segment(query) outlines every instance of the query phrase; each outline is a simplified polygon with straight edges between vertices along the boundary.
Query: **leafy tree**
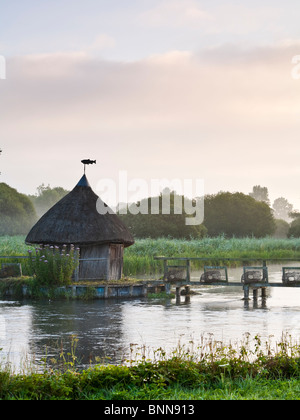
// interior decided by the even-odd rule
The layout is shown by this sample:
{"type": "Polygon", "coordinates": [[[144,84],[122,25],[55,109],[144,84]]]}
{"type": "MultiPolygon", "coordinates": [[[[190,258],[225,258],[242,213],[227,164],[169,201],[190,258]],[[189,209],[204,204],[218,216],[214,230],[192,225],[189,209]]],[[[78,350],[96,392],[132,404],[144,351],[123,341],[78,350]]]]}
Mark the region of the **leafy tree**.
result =
{"type": "Polygon", "coordinates": [[[39,217],[40,217],[44,214],[61,199],[70,192],[60,187],[51,188],[50,185],[46,186],[43,184],[37,188],[37,195],[33,195],[29,196],[34,206],[39,217]]]}
{"type": "Polygon", "coordinates": [[[0,183],[0,235],[8,235],[27,234],[37,219],[37,216],[33,205],[27,196],[17,192],[17,191],[4,183],[0,183]]]}
{"type": "Polygon", "coordinates": [[[290,215],[289,215],[293,210],[293,205],[289,203],[287,199],[286,199],[282,197],[275,199],[275,200],[273,204],[274,215],[275,219],[282,219],[289,223],[290,220],[290,215]]]}
{"type": "Polygon", "coordinates": [[[205,197],[204,204],[205,213],[204,224],[208,231],[208,236],[216,236],[223,234],[229,237],[235,236],[238,237],[252,236],[257,237],[264,237],[274,232],[275,228],[275,224],[271,209],[265,202],[257,201],[248,195],[241,193],[221,192],[215,195],[209,195],[205,197]]]}
{"type": "Polygon", "coordinates": [[[292,221],[290,228],[288,232],[288,237],[300,237],[300,217],[297,217],[296,219],[292,221]]]}
{"type": "Polygon", "coordinates": [[[249,192],[249,196],[253,198],[257,201],[261,201],[264,202],[270,206],[270,201],[268,195],[268,188],[266,187],[262,187],[259,185],[257,185],[253,187],[253,190],[250,194],[249,192]]]}
{"type": "Polygon", "coordinates": [[[289,213],[289,217],[293,219],[295,219],[300,218],[300,212],[298,211],[293,211],[289,213]]]}
{"type": "Polygon", "coordinates": [[[139,202],[132,204],[129,208],[127,214],[123,215],[119,212],[119,216],[132,233],[135,238],[157,238],[161,237],[184,238],[188,239],[193,238],[203,238],[206,234],[206,229],[203,225],[189,226],[186,225],[186,219],[188,216],[184,211],[184,197],[177,195],[174,191],[166,195],[170,200],[170,214],[163,214],[163,204],[166,191],[158,197],[144,199],[139,202]],[[151,203],[156,200],[157,206],[157,214],[151,214],[151,203]],[[139,209],[139,214],[131,214],[136,212],[137,208],[139,209]]]}
{"type": "Polygon", "coordinates": [[[290,227],[289,223],[282,219],[275,219],[275,223],[276,227],[273,237],[278,238],[287,238],[290,227]]]}
{"type": "Polygon", "coordinates": [[[290,228],[288,232],[288,237],[300,237],[300,212],[296,210],[289,213],[289,218],[290,216],[293,220],[294,219],[290,225],[290,228]]]}

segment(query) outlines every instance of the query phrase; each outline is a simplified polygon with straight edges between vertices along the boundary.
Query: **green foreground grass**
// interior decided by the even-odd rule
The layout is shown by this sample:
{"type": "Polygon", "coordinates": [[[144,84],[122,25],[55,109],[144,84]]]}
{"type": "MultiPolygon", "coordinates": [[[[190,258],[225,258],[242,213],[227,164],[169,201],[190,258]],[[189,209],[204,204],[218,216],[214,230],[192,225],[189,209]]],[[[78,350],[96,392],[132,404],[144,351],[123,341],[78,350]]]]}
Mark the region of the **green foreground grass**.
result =
{"type": "Polygon", "coordinates": [[[251,343],[247,334],[245,340],[235,346],[230,344],[226,346],[222,343],[209,338],[194,350],[184,345],[180,346],[169,355],[161,348],[154,351],[152,359],[145,358],[144,347],[132,349],[135,345],[131,346],[131,357],[121,365],[98,365],[79,372],[76,368],[76,356],[73,350],[69,353],[60,355],[60,359],[50,366],[46,360],[41,373],[36,373],[32,367],[27,373],[13,374],[8,366],[0,368],[0,399],[5,400],[51,400],[55,399],[68,400],[262,400],[293,400],[300,399],[300,345],[293,342],[292,337],[285,334],[281,342],[272,347],[271,341],[263,342],[257,334],[251,343]],[[133,350],[137,351],[135,357],[133,350]]]}
{"type": "Polygon", "coordinates": [[[300,377],[298,373],[286,375],[278,372],[269,374],[265,371],[261,374],[251,375],[251,368],[247,367],[248,373],[241,373],[229,374],[224,367],[210,366],[211,373],[208,365],[205,369],[199,365],[173,360],[167,362],[155,364],[149,363],[143,363],[135,367],[111,366],[92,368],[82,372],[69,371],[64,373],[50,372],[40,374],[34,373],[27,375],[11,375],[6,371],[0,373],[0,400],[51,400],[55,399],[68,400],[222,400],[295,400],[300,399],[300,377]]]}

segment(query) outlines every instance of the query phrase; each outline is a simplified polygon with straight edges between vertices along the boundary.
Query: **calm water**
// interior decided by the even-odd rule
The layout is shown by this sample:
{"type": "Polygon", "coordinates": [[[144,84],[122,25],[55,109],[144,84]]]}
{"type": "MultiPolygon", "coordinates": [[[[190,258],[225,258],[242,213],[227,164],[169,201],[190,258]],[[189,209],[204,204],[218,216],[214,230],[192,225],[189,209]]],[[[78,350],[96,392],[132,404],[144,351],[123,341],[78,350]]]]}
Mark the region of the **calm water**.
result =
{"type": "MultiPolygon", "coordinates": [[[[192,296],[188,303],[183,296],[179,304],[175,299],[166,301],[142,299],[129,300],[89,301],[63,301],[59,302],[47,301],[0,301],[0,354],[4,360],[8,359],[16,369],[23,365],[26,359],[33,359],[38,363],[44,355],[57,357],[62,346],[66,352],[70,350],[70,335],[76,335],[78,339],[76,354],[84,365],[88,363],[90,358],[110,359],[110,363],[117,363],[130,354],[130,345],[146,346],[149,351],[160,347],[172,351],[179,343],[199,342],[203,335],[212,333],[214,338],[226,342],[242,339],[245,333],[249,332],[253,337],[258,334],[267,339],[272,335],[279,340],[283,332],[290,332],[296,341],[300,338],[300,288],[271,288],[267,290],[267,299],[265,304],[258,298],[257,305],[252,299],[247,306],[243,300],[243,291],[241,287],[206,286],[194,289],[202,294],[192,296]]],[[[281,266],[270,266],[269,271],[269,281],[281,281],[281,266]]],[[[241,268],[229,270],[230,281],[240,280],[241,268]]],[[[200,273],[192,273],[192,280],[198,280],[200,273]]]]}

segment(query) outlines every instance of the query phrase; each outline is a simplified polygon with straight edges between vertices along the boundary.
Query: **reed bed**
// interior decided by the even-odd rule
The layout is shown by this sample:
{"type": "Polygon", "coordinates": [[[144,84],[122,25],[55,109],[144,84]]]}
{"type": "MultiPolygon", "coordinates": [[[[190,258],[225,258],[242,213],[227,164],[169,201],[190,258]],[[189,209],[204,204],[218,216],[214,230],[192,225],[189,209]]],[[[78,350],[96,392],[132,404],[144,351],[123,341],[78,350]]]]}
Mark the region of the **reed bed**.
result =
{"type": "MultiPolygon", "coordinates": [[[[223,236],[213,238],[206,238],[199,240],[183,240],[166,238],[156,239],[141,239],[136,241],[135,245],[125,250],[124,269],[125,275],[150,274],[163,273],[163,265],[162,261],[154,260],[154,256],[177,257],[202,258],[208,258],[208,261],[192,261],[192,269],[198,269],[206,265],[225,265],[225,259],[229,258],[258,260],[265,259],[271,259],[300,258],[300,238],[282,239],[277,239],[269,237],[261,239],[253,238],[234,238],[228,239],[223,236]]],[[[237,266],[242,263],[239,261],[226,262],[226,265],[237,266]]]]}
{"type": "MultiPolygon", "coordinates": [[[[154,260],[154,256],[176,257],[205,258],[210,258],[207,262],[197,261],[192,263],[192,269],[202,268],[204,264],[209,265],[216,265],[225,263],[223,259],[228,258],[262,260],[293,258],[300,259],[300,238],[280,239],[269,237],[260,239],[254,238],[228,238],[221,236],[215,238],[204,238],[200,240],[184,240],[167,238],[153,239],[140,239],[136,240],[135,244],[125,250],[124,263],[124,276],[131,276],[145,274],[157,274],[163,272],[163,266],[162,261],[154,260]]],[[[33,249],[32,247],[25,245],[25,236],[17,236],[11,237],[5,236],[0,238],[0,255],[14,256],[17,255],[28,255],[28,249],[33,249]]],[[[230,266],[236,266],[241,263],[236,261],[232,261],[230,266]]],[[[26,274],[31,275],[27,270],[26,274]]]]}

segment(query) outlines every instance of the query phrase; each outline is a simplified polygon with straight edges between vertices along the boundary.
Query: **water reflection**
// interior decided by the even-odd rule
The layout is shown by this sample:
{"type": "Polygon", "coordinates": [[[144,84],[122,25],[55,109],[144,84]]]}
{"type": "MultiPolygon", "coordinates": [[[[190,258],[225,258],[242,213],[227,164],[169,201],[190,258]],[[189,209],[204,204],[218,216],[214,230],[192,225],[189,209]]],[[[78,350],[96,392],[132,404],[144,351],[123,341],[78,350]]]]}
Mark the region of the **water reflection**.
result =
{"type": "Polygon", "coordinates": [[[119,358],[115,356],[122,353],[122,303],[119,301],[96,301],[92,302],[72,301],[70,302],[50,302],[46,305],[42,302],[35,304],[32,316],[32,326],[33,336],[31,342],[31,351],[36,354],[43,355],[43,349],[47,348],[47,356],[57,357],[57,353],[61,346],[70,350],[71,342],[71,336],[77,336],[78,342],[76,353],[82,364],[87,364],[97,356],[101,361],[109,357],[114,363],[119,358]]]}
{"type": "Polygon", "coordinates": [[[20,304],[19,302],[0,302],[0,350],[1,348],[0,355],[4,354],[6,357],[9,353],[10,362],[15,366],[19,366],[30,351],[29,344],[31,333],[32,311],[32,307],[27,305],[20,304]]]}
{"type": "MultiPolygon", "coordinates": [[[[256,299],[247,302],[243,300],[243,291],[241,287],[211,286],[204,286],[200,288],[192,287],[197,293],[188,300],[183,296],[178,300],[150,300],[146,298],[123,301],[119,300],[77,301],[34,301],[0,301],[0,342],[1,354],[9,359],[14,366],[19,367],[24,361],[24,357],[33,358],[38,362],[45,356],[58,358],[62,347],[66,352],[70,351],[70,337],[75,334],[78,339],[76,354],[84,366],[94,359],[118,364],[124,357],[128,357],[133,344],[149,349],[163,348],[170,352],[180,343],[194,342],[196,346],[204,334],[213,334],[214,338],[226,343],[241,339],[247,331],[254,337],[257,333],[266,339],[271,335],[280,340],[283,331],[289,331],[296,340],[300,336],[300,288],[268,288],[266,299],[262,299],[260,293],[256,299]]],[[[280,281],[281,267],[274,266],[270,273],[270,281],[280,281]]],[[[238,280],[241,270],[236,268],[236,274],[234,279],[238,280]]],[[[193,273],[196,279],[199,273],[193,273]]]]}

